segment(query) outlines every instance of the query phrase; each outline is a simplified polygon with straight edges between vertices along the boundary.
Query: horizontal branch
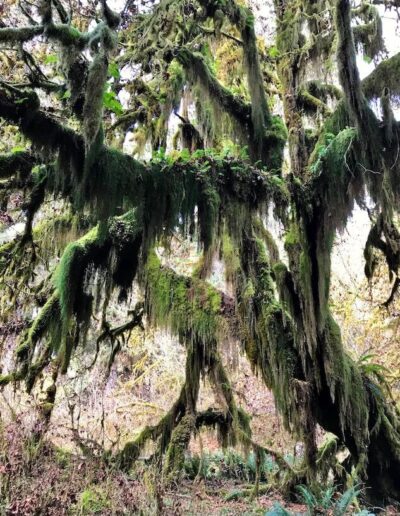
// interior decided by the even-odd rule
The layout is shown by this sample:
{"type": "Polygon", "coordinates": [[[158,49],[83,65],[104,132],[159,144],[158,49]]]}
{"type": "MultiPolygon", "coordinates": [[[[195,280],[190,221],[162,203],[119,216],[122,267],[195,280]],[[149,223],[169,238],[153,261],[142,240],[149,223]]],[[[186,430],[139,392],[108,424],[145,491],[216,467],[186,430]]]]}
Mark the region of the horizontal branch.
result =
{"type": "Polygon", "coordinates": [[[400,96],[400,85],[398,79],[400,68],[400,52],[376,65],[376,67],[362,82],[362,89],[365,96],[369,100],[380,97],[382,95],[384,88],[388,88],[391,95],[400,96]]]}
{"type": "Polygon", "coordinates": [[[251,122],[251,105],[242,101],[240,98],[232,94],[230,90],[226,88],[214,77],[201,54],[191,52],[186,48],[181,48],[176,55],[177,59],[189,75],[189,79],[194,83],[199,82],[202,88],[214,97],[212,100],[217,102],[235,119],[242,124],[247,124],[251,122]]]}
{"type": "Polygon", "coordinates": [[[30,40],[39,35],[43,34],[45,27],[42,25],[37,25],[33,26],[24,27],[16,28],[7,27],[3,28],[0,28],[0,43],[22,43],[30,40]]]}
{"type": "Polygon", "coordinates": [[[36,164],[36,159],[30,152],[22,151],[4,155],[0,155],[0,179],[7,179],[19,172],[23,176],[27,176],[30,172],[32,167],[36,164]]]}
{"type": "Polygon", "coordinates": [[[21,89],[0,82],[0,117],[19,126],[21,133],[29,139],[40,148],[44,148],[47,152],[51,151],[55,152],[61,149],[67,149],[73,158],[77,160],[83,156],[84,148],[84,144],[82,136],[63,125],[53,117],[39,109],[40,105],[39,99],[37,95],[33,90],[21,89]]]}

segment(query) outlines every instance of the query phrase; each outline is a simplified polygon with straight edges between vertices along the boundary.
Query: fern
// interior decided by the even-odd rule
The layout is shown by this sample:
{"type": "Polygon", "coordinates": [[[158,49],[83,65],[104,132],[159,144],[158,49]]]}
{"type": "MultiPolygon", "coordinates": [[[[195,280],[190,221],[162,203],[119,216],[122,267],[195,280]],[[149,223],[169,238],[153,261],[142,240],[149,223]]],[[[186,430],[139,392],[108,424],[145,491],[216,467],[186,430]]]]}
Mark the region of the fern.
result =
{"type": "Polygon", "coordinates": [[[361,493],[360,484],[351,487],[344,492],[341,497],[335,505],[333,512],[333,516],[344,516],[349,506],[360,493],[361,493]]]}
{"type": "Polygon", "coordinates": [[[265,513],[265,516],[294,516],[291,512],[287,511],[279,502],[275,502],[273,506],[265,513]]]}
{"type": "Polygon", "coordinates": [[[299,485],[295,487],[298,492],[299,492],[301,501],[306,505],[307,505],[308,511],[311,515],[313,513],[315,508],[319,505],[316,496],[304,485],[299,485]]]}
{"type": "Polygon", "coordinates": [[[327,509],[331,507],[332,505],[332,498],[335,492],[335,487],[333,486],[328,488],[323,492],[320,500],[320,504],[323,509],[327,509]]]}
{"type": "Polygon", "coordinates": [[[384,398],[384,393],[381,391],[385,391],[385,395],[386,394],[393,399],[392,397],[390,385],[386,377],[387,373],[390,372],[387,367],[381,364],[371,361],[377,355],[369,353],[365,353],[359,357],[357,363],[360,370],[363,374],[369,378],[371,382],[374,382],[375,386],[373,389],[380,398],[384,398]]]}

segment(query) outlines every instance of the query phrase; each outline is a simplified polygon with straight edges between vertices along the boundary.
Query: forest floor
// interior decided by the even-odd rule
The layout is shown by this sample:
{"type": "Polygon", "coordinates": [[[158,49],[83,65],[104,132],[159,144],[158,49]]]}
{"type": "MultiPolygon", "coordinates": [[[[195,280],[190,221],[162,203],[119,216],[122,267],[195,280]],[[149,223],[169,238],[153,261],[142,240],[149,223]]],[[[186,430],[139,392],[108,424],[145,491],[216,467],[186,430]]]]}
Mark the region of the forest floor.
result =
{"type": "MultiPolygon", "coordinates": [[[[247,497],[238,497],[238,493],[250,485],[233,479],[217,479],[196,481],[184,479],[167,488],[162,486],[152,468],[142,464],[134,474],[128,475],[122,472],[100,458],[69,453],[44,441],[38,443],[20,440],[17,435],[3,430],[3,434],[0,440],[0,516],[16,516],[113,515],[164,515],[168,516],[233,515],[277,515],[304,516],[308,514],[306,505],[285,501],[277,490],[262,484],[263,494],[252,500],[247,497]],[[289,512],[267,512],[277,504],[289,512]]],[[[396,510],[388,508],[383,514],[390,515],[399,514],[396,510]]],[[[330,511],[319,513],[329,515],[330,511]]]]}
{"type": "Polygon", "coordinates": [[[0,516],[33,516],[40,515],[47,516],[82,515],[129,515],[140,514],[144,516],[156,514],[175,515],[228,515],[263,514],[278,501],[295,513],[305,513],[305,506],[285,503],[275,490],[261,496],[252,501],[248,498],[226,500],[227,495],[238,492],[246,485],[232,479],[201,481],[197,483],[192,480],[183,480],[167,489],[162,487],[157,481],[152,470],[143,468],[139,474],[130,476],[110,466],[99,458],[82,456],[70,454],[47,443],[22,442],[16,439],[8,442],[6,450],[2,439],[2,451],[0,461],[0,516]]]}

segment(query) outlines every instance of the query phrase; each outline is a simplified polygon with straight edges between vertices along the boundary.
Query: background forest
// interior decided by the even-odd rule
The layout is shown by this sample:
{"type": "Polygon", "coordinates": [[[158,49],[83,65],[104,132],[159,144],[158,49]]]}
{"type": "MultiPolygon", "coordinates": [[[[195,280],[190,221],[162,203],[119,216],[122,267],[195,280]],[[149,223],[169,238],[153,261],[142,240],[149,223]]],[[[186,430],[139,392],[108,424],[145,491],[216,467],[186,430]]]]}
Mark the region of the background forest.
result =
{"type": "Polygon", "coordinates": [[[399,225],[400,125],[396,118],[399,95],[400,47],[397,0],[352,1],[348,0],[140,0],[18,0],[2,0],[0,14],[0,514],[298,514],[398,514],[400,510],[400,404],[399,293],[400,238],[399,225]]]}

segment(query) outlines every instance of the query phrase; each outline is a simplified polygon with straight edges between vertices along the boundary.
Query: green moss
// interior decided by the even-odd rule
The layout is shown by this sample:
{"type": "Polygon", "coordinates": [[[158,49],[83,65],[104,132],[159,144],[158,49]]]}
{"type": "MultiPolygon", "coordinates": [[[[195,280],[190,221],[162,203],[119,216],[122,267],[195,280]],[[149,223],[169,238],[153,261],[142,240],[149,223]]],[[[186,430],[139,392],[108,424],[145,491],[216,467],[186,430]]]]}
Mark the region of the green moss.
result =
{"type": "MultiPolygon", "coordinates": [[[[22,371],[24,371],[24,375],[26,386],[27,392],[30,393],[37,379],[44,369],[49,365],[53,351],[54,341],[48,341],[43,347],[40,351],[39,356],[33,361],[32,359],[29,364],[30,365],[24,364],[22,371]]],[[[48,401],[54,402],[54,398],[52,401],[51,398],[48,401]]]]}
{"type": "Polygon", "coordinates": [[[216,134],[216,127],[221,124],[224,114],[228,114],[233,123],[231,135],[235,139],[239,138],[243,145],[249,145],[251,158],[255,161],[260,160],[269,168],[273,170],[280,170],[283,158],[283,150],[287,137],[284,125],[280,117],[271,117],[267,106],[262,79],[260,71],[254,33],[254,29],[243,25],[242,29],[248,43],[245,47],[245,64],[248,74],[249,89],[252,100],[252,105],[247,104],[219,83],[201,55],[192,53],[186,49],[181,49],[177,58],[185,69],[190,81],[199,88],[199,96],[203,105],[199,105],[200,114],[205,126],[212,126],[208,132],[216,134]],[[204,106],[205,102],[211,106],[209,110],[204,106]]]}
{"type": "Polygon", "coordinates": [[[362,4],[359,8],[353,9],[352,14],[366,23],[357,25],[352,28],[355,44],[357,47],[361,47],[365,55],[371,59],[376,58],[384,49],[384,43],[382,29],[382,21],[378,10],[375,6],[368,4],[362,4]]]}
{"type": "Polygon", "coordinates": [[[63,448],[59,447],[55,447],[55,453],[54,455],[56,463],[61,467],[64,468],[68,466],[71,460],[72,456],[71,452],[63,448]]]}
{"type": "Polygon", "coordinates": [[[87,148],[88,151],[96,138],[102,124],[103,104],[103,99],[108,70],[108,61],[105,53],[99,52],[95,57],[89,68],[86,90],[86,95],[83,110],[83,130],[87,148]]]}
{"type": "Polygon", "coordinates": [[[19,173],[21,178],[22,179],[26,178],[31,171],[33,166],[35,163],[35,159],[30,152],[22,151],[18,151],[8,154],[0,155],[0,180],[8,178],[17,173],[19,173]]]}
{"type": "Polygon", "coordinates": [[[65,46],[75,46],[80,49],[83,49],[89,41],[89,34],[85,33],[81,33],[78,29],[69,24],[58,24],[56,25],[51,23],[47,25],[46,30],[46,36],[51,39],[53,39],[65,46]]]}
{"type": "Polygon", "coordinates": [[[264,161],[269,170],[281,173],[281,170],[283,162],[283,153],[288,137],[287,129],[281,117],[279,116],[272,116],[267,127],[264,139],[265,154],[264,161]]]}
{"type": "Polygon", "coordinates": [[[277,262],[273,267],[273,271],[275,275],[276,279],[277,278],[284,276],[287,272],[288,270],[286,266],[283,262],[277,262]]]}
{"type": "Polygon", "coordinates": [[[34,38],[34,37],[43,33],[44,27],[40,25],[36,25],[38,26],[24,27],[19,28],[15,27],[11,28],[5,27],[0,28],[0,41],[10,43],[12,44],[27,41],[34,38]]]}
{"type": "Polygon", "coordinates": [[[350,434],[353,438],[361,456],[364,452],[368,439],[369,432],[368,428],[369,412],[367,396],[364,383],[364,379],[352,360],[344,352],[341,339],[340,329],[329,313],[328,315],[326,325],[324,356],[324,368],[332,400],[338,402],[341,428],[343,433],[347,430],[350,430],[350,434]]]}
{"type": "MultiPolygon", "coordinates": [[[[330,228],[342,229],[353,208],[355,200],[360,199],[363,194],[362,187],[362,175],[356,165],[358,145],[359,140],[355,128],[346,128],[333,137],[329,132],[325,136],[325,142],[313,157],[314,162],[310,166],[315,177],[314,189],[320,197],[325,211],[331,217],[325,219],[326,224],[322,225],[326,234],[330,234],[330,228]],[[351,196],[349,192],[350,184],[352,189],[351,196]]],[[[333,240],[330,235],[328,239],[333,240]]]]}
{"type": "Polygon", "coordinates": [[[251,122],[251,106],[243,101],[238,97],[233,95],[231,91],[220,84],[201,54],[191,52],[187,49],[181,49],[177,57],[178,60],[185,70],[189,81],[195,86],[199,88],[199,97],[202,98],[202,103],[206,102],[210,105],[211,120],[213,131],[217,132],[216,127],[223,119],[227,112],[234,125],[233,134],[240,137],[243,144],[249,144],[246,135],[246,130],[251,122]]]}
{"type": "Polygon", "coordinates": [[[188,447],[191,435],[195,428],[195,415],[189,414],[183,417],[173,431],[171,437],[165,458],[164,469],[164,473],[167,477],[167,482],[171,480],[175,480],[178,474],[182,472],[185,460],[185,452],[188,447]]]}
{"type": "Polygon", "coordinates": [[[374,69],[362,82],[362,89],[366,98],[370,100],[381,96],[385,88],[387,88],[392,96],[396,98],[400,97],[400,90],[398,81],[396,79],[398,76],[400,69],[400,53],[396,53],[395,55],[379,63],[374,69]]]}
{"type": "Polygon", "coordinates": [[[147,426],[143,430],[135,440],[127,442],[121,452],[117,456],[117,463],[120,468],[126,471],[130,469],[133,463],[137,460],[139,456],[141,451],[149,439],[157,437],[155,434],[153,427],[147,426]]]}
{"type": "Polygon", "coordinates": [[[253,323],[250,327],[249,344],[245,349],[251,351],[250,359],[260,371],[266,384],[273,390],[277,404],[287,424],[295,418],[294,408],[290,399],[291,382],[297,360],[291,331],[281,307],[274,299],[274,288],[271,275],[271,271],[265,247],[261,240],[254,240],[251,244],[251,275],[246,284],[242,288],[244,302],[241,306],[244,313],[245,321],[253,318],[253,323]],[[248,299],[247,284],[250,280],[254,284],[251,300],[248,299]],[[251,314],[246,313],[250,308],[251,314]]]}
{"type": "Polygon", "coordinates": [[[83,491],[80,495],[78,505],[79,513],[83,515],[101,514],[110,509],[111,503],[106,494],[98,485],[94,487],[89,487],[83,491]]]}
{"type": "Polygon", "coordinates": [[[198,204],[199,221],[200,231],[200,239],[206,249],[208,249],[212,244],[214,240],[214,235],[215,231],[218,226],[219,211],[221,203],[220,197],[214,186],[207,181],[206,177],[201,192],[198,204]]]}
{"type": "Polygon", "coordinates": [[[54,292],[50,297],[42,308],[38,315],[29,329],[25,340],[17,347],[16,354],[19,360],[23,362],[33,355],[36,345],[39,341],[46,333],[51,334],[55,344],[60,336],[59,330],[61,323],[61,318],[58,292],[54,292]]]}
{"type": "MultiPolygon", "coordinates": [[[[276,121],[271,123],[271,117],[268,107],[263,79],[260,66],[256,36],[254,28],[254,17],[249,9],[235,7],[231,17],[238,18],[237,24],[240,30],[243,42],[243,57],[244,67],[247,77],[248,89],[250,94],[251,102],[252,137],[254,141],[251,146],[251,153],[253,161],[262,160],[265,164],[275,160],[271,160],[271,148],[275,143],[270,139],[267,146],[265,140],[265,134],[266,128],[274,132],[276,121]]],[[[271,168],[275,168],[274,163],[271,168]]]]}
{"type": "Polygon", "coordinates": [[[95,260],[95,256],[100,250],[101,246],[104,241],[104,236],[100,230],[100,225],[90,231],[80,239],[68,245],[63,254],[54,276],[54,284],[57,289],[59,297],[62,317],[65,325],[67,326],[75,309],[75,305],[78,295],[81,291],[83,283],[83,275],[91,259],[95,260]]]}
{"type": "Polygon", "coordinates": [[[19,380],[20,379],[21,379],[18,374],[13,373],[9,373],[11,374],[0,375],[0,387],[2,387],[8,385],[8,384],[19,380]]]}
{"type": "Polygon", "coordinates": [[[285,247],[296,246],[300,245],[300,233],[298,225],[296,223],[292,223],[285,235],[284,241],[285,247]]]}
{"type": "Polygon", "coordinates": [[[234,246],[232,240],[227,232],[224,232],[222,236],[222,253],[224,261],[225,267],[225,276],[227,281],[232,281],[235,277],[240,267],[240,261],[239,256],[237,250],[234,246]]]}
{"type": "Polygon", "coordinates": [[[207,348],[208,343],[213,343],[221,324],[220,314],[221,308],[221,299],[219,293],[202,281],[195,278],[191,279],[178,275],[172,271],[162,267],[160,261],[155,252],[151,251],[148,257],[145,270],[146,292],[147,309],[152,322],[158,326],[168,328],[180,337],[183,343],[191,335],[196,341],[201,342],[207,348]]]}

